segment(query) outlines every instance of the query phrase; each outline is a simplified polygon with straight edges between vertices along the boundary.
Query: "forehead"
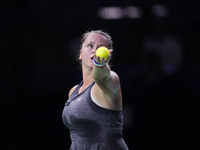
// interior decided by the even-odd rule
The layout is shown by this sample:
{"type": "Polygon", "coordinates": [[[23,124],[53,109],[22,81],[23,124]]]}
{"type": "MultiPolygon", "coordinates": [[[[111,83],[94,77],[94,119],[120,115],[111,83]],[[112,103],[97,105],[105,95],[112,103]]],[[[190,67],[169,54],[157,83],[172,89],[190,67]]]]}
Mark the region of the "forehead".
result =
{"type": "Polygon", "coordinates": [[[90,33],[85,40],[85,42],[92,42],[97,43],[108,44],[108,40],[107,39],[104,35],[97,33],[90,33]]]}

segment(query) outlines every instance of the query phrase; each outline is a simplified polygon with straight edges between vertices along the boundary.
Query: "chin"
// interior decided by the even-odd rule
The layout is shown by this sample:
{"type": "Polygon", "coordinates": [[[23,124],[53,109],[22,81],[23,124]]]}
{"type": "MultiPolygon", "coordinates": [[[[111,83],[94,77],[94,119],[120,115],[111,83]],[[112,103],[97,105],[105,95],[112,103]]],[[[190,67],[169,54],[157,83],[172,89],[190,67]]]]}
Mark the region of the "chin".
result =
{"type": "Polygon", "coordinates": [[[87,65],[89,68],[93,68],[94,64],[92,63],[91,63],[87,65]]]}
{"type": "Polygon", "coordinates": [[[90,66],[91,66],[92,69],[94,66],[93,62],[90,66]]]}

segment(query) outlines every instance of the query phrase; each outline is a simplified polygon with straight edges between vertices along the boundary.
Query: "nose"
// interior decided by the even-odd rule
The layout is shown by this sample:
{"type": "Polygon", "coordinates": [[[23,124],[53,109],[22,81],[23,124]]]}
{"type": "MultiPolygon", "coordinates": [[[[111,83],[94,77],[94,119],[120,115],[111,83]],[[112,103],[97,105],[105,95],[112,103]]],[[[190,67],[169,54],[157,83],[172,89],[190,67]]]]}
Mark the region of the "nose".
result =
{"type": "Polygon", "coordinates": [[[95,53],[97,48],[93,48],[92,53],[95,53]]]}

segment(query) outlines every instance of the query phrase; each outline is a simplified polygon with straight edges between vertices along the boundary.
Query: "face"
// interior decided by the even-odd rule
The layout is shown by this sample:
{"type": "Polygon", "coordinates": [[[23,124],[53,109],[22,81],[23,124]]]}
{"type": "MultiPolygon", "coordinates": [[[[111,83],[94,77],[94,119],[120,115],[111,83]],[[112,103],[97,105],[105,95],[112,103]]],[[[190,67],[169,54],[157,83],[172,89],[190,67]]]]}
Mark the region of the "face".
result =
{"type": "Polygon", "coordinates": [[[82,60],[82,65],[89,67],[93,67],[93,58],[95,54],[97,48],[103,46],[107,47],[108,49],[108,42],[105,36],[102,35],[98,33],[92,33],[88,35],[88,36],[83,43],[82,46],[80,53],[79,59],[82,60]]]}

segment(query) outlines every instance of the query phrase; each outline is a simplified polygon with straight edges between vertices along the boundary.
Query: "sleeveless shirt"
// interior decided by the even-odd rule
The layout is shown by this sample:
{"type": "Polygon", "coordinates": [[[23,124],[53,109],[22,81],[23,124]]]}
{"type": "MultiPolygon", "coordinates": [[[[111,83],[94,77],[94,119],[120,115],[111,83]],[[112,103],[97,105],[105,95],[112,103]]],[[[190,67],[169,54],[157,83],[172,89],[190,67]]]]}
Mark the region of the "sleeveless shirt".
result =
{"type": "Polygon", "coordinates": [[[83,83],[83,80],[76,88],[66,102],[63,110],[62,117],[63,122],[65,126],[69,128],[70,132],[71,143],[70,150],[129,150],[124,141],[122,133],[123,128],[123,116],[121,111],[110,110],[99,106],[92,101],[90,93],[93,86],[95,82],[89,85],[82,93],[78,94],[80,88],[83,83]]]}

